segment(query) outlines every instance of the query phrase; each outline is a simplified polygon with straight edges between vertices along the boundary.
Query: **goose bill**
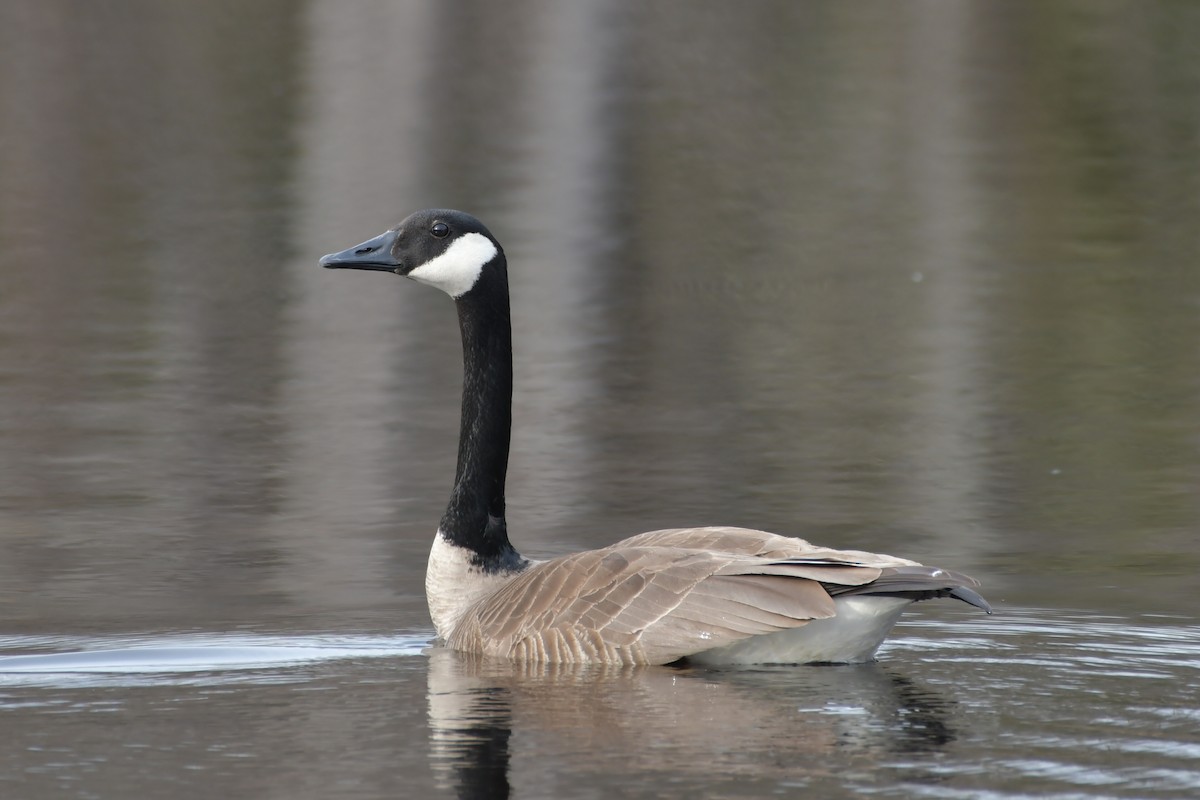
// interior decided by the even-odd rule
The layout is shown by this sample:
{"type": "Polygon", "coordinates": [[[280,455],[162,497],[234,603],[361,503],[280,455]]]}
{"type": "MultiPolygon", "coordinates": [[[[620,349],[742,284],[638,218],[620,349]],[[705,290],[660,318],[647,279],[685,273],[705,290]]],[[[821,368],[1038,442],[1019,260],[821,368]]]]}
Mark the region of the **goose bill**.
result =
{"type": "Polygon", "coordinates": [[[322,267],[333,269],[355,269],[385,271],[404,275],[403,265],[393,256],[393,249],[398,231],[392,230],[340,252],[328,254],[322,257],[319,262],[322,267]]]}

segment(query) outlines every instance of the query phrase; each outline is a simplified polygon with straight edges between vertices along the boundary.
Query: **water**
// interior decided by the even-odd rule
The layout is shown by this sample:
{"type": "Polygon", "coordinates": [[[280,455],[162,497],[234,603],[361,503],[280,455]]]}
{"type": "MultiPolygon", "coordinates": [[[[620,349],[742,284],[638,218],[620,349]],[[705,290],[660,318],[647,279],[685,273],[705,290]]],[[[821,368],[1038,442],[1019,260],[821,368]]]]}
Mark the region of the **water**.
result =
{"type": "Polygon", "coordinates": [[[1078,1],[1038,3],[778,3],[732,4],[268,2],[250,4],[8,3],[0,11],[0,795],[8,797],[449,796],[1195,797],[1200,791],[1200,630],[1195,623],[1200,519],[1200,270],[1196,270],[1200,13],[1184,3],[1078,1]],[[512,271],[517,376],[508,520],[517,545],[534,556],[556,555],[666,525],[739,524],[944,564],[982,579],[997,616],[930,602],[908,614],[873,666],[728,670],[523,670],[430,649],[422,582],[425,555],[452,477],[460,365],[455,318],[446,298],[385,275],[321,272],[315,258],[370,237],[419,206],[473,210],[505,243],[512,271]]]}
{"type": "Polygon", "coordinates": [[[352,797],[454,795],[476,797],[722,796],[749,797],[811,792],[826,796],[945,797],[1191,797],[1200,783],[1200,751],[1194,693],[1200,650],[1200,627],[1178,618],[1108,616],[1012,607],[999,619],[955,614],[903,623],[876,664],[846,667],[701,669],[514,666],[424,647],[422,636],[257,636],[222,634],[111,638],[9,637],[3,649],[41,649],[43,654],[0,658],[0,713],[23,716],[21,731],[8,730],[2,773],[20,797],[138,791],[199,796],[305,793],[319,787],[352,797]]]}

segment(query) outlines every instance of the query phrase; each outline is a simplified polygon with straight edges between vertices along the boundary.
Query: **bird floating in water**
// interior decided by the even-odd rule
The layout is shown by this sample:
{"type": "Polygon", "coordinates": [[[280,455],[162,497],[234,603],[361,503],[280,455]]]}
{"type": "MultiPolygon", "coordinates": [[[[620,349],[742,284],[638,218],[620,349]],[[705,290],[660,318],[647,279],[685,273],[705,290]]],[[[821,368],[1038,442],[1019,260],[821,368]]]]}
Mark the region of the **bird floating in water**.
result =
{"type": "Polygon", "coordinates": [[[505,482],[510,442],[513,374],[507,262],[501,245],[480,221],[461,211],[433,209],[416,212],[388,232],[319,261],[323,267],[390,272],[442,290],[456,302],[464,352],[462,415],[455,482],[431,550],[426,575],[428,607],[440,641],[451,648],[527,662],[638,664],[666,664],[684,659],[699,664],[869,662],[905,608],[917,600],[953,597],[990,613],[990,605],[973,589],[980,584],[966,575],[893,556],[820,547],[798,538],[736,527],[680,528],[643,533],[602,548],[540,561],[524,558],[510,543],[505,521],[505,482]]]}

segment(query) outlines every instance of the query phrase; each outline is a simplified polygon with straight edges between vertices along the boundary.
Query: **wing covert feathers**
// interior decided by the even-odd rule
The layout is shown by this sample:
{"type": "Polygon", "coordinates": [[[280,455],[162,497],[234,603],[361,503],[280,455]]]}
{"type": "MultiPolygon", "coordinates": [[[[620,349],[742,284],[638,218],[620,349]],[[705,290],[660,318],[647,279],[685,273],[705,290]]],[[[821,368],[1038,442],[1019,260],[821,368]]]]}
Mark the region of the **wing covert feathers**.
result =
{"type": "Polygon", "coordinates": [[[947,595],[953,588],[978,585],[973,579],[889,556],[816,547],[803,540],[740,528],[694,528],[656,531],[637,535],[605,548],[570,555],[535,564],[468,610],[446,640],[451,647],[526,661],[635,663],[661,664],[750,637],[802,626],[811,621],[835,616],[834,595],[858,593],[947,595]]]}

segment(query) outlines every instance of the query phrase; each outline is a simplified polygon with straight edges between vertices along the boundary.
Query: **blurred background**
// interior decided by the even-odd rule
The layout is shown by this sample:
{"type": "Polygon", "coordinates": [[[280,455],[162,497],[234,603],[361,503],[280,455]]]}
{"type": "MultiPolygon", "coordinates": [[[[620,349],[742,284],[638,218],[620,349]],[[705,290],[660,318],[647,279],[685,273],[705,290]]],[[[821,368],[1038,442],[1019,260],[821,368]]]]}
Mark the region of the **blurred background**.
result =
{"type": "Polygon", "coordinates": [[[469,797],[758,796],[806,791],[820,797],[1196,797],[1200,539],[1200,3],[1145,0],[622,2],[615,0],[272,0],[199,2],[19,0],[0,3],[0,652],[104,650],[120,662],[133,641],[163,654],[286,659],[275,638],[247,656],[242,636],[279,636],[295,650],[347,635],[403,652],[312,667],[157,675],[161,662],[124,677],[0,678],[0,794],[25,797],[469,797]],[[648,671],[613,677],[485,673],[423,643],[432,635],[423,592],[424,562],[453,478],[462,362],[453,303],[441,294],[382,273],[321,271],[317,259],[381,233],[416,209],[455,206],[481,217],[509,253],[516,354],[515,427],[509,482],[509,531],[530,556],[556,555],[659,527],[730,523],[914,558],[975,574],[1000,615],[931,602],[906,617],[876,666],[820,670],[648,671]]]}
{"type": "Polygon", "coordinates": [[[513,284],[517,377],[509,526],[519,547],[542,555],[591,546],[654,527],[727,522],[941,562],[984,578],[997,601],[1106,610],[1193,610],[1200,553],[1200,271],[1196,263],[1200,193],[1200,7],[1182,2],[832,3],[289,2],[46,2],[0,7],[0,604],[8,630],[269,626],[427,628],[421,585],[425,555],[453,477],[460,367],[455,315],[448,299],[385,275],[322,272],[316,258],[379,233],[419,207],[456,206],[480,216],[507,247],[513,284]]]}

